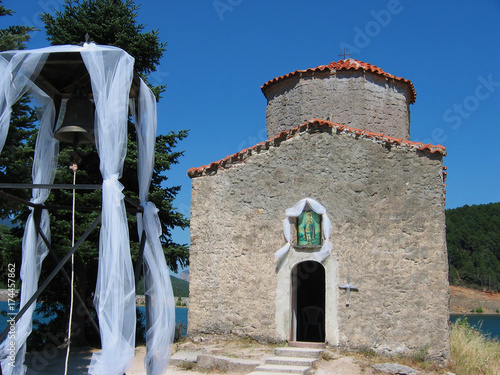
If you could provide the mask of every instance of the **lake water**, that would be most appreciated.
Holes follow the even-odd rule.
[[[500,314],[496,314],[465,314],[467,315],[459,314],[450,314],[450,320],[453,324],[458,318],[462,318],[466,317],[470,325],[475,328],[481,331],[490,337],[500,342]]]
[[[183,335],[186,334],[188,318],[187,313],[188,315],[188,308],[175,307],[176,319],[176,324],[182,325],[183,329]],[[3,332],[7,325],[7,319],[11,317],[4,317],[2,314],[0,317],[0,333]],[[8,301],[0,301],[0,311],[8,311]],[[50,321],[50,317],[48,318],[44,318],[40,316],[35,313],[34,318],[42,322]],[[138,306],[138,309],[145,315],[145,306]],[[16,307],[16,313],[18,310],[16,305]]]

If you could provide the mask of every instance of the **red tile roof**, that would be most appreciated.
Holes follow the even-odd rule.
[[[353,128],[324,120],[317,119],[313,119],[299,126],[283,132],[273,138],[236,153],[216,162],[196,168],[192,168],[188,170],[188,176],[192,178],[208,175],[216,174],[219,169],[227,169],[236,164],[240,163],[253,154],[257,154],[272,147],[279,147],[280,143],[295,136],[299,136],[302,133],[307,131],[312,132],[326,132],[334,130],[340,132],[356,135],[358,139],[367,139],[374,140],[387,145],[400,146],[405,148],[446,155],[446,148],[441,145],[424,144],[420,142],[414,142],[387,136],[383,134],[375,133],[360,129]]]
[[[314,68],[303,70],[297,70],[271,80],[263,84],[261,87],[263,94],[271,86],[275,83],[288,78],[298,76],[304,73],[313,73],[327,70],[331,71],[346,70],[357,70],[368,71],[381,76],[399,81],[407,85],[409,92],[409,103],[412,104],[416,101],[416,92],[411,81],[401,77],[397,77],[386,72],[374,65],[353,59],[347,59],[332,62],[327,65],[321,65]]]

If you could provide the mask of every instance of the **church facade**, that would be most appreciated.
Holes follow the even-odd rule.
[[[268,101],[266,113],[268,140],[217,162],[187,171],[192,180],[190,267],[190,300],[188,335],[200,333],[230,334],[274,342],[292,341],[321,342],[349,349],[370,349],[383,354],[413,354],[425,352],[434,360],[447,359],[449,354],[448,309],[449,292],[445,226],[444,147],[409,141],[409,105],[415,101],[416,94],[411,81],[391,75],[372,65],[348,58],[312,69],[296,71],[269,81],[261,87]]]

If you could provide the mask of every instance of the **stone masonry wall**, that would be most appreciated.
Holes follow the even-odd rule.
[[[274,341],[288,340],[289,336],[276,324],[276,307],[278,272],[273,253],[285,244],[282,225],[286,209],[305,197],[313,198],[325,207],[332,223],[333,256],[337,263],[337,272],[335,285],[346,282],[348,275],[360,290],[351,292],[350,306],[345,305],[345,291],[337,290],[337,324],[325,328],[337,330],[338,344],[343,347],[371,349],[388,354],[417,352],[425,349],[434,358],[447,358],[449,354],[447,262],[442,172],[442,155],[412,150],[405,147],[390,147],[365,139],[356,139],[354,135],[332,132],[298,135],[229,168],[212,175],[194,178],[192,182],[190,267],[191,279],[188,335],[198,332],[215,333],[229,333]]]
[[[325,119],[355,128],[365,129],[372,132],[380,133],[397,138],[410,139],[410,114],[407,95],[407,87],[402,83],[368,72],[364,73],[357,71],[338,71],[333,74],[329,72],[316,73],[284,80],[274,85],[265,92],[268,102],[266,112],[268,139],[313,118]]]

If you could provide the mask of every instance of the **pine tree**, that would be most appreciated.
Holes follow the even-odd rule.
[[[158,30],[153,30],[149,32],[143,32],[145,25],[136,23],[139,7],[131,0],[65,0],[64,9],[53,16],[47,13],[42,15],[42,19],[45,24],[47,39],[54,45],[72,44],[77,45],[85,41],[87,35],[95,44],[112,45],[124,49],[135,58],[135,69],[147,83],[147,75],[155,71],[166,48],[166,43],[160,42]],[[151,87],[157,98],[165,89],[165,85]]]
[[[37,30],[35,28],[26,26],[9,26],[8,28],[0,30],[0,51],[15,50],[24,49],[26,48],[25,44],[30,40],[29,32]],[[2,1],[0,1],[0,17],[8,15],[9,16],[13,14],[13,10],[5,8],[6,7],[2,5]]]
[[[0,156],[0,182],[7,183],[31,183],[31,167],[36,133],[35,124],[35,113],[29,105],[29,98],[26,94],[12,107],[11,120],[9,127],[9,134]],[[0,259],[5,260],[0,263],[0,272],[6,274],[9,261],[20,265],[21,255],[21,241],[23,229],[16,226],[12,227],[0,226]],[[0,30],[0,51],[25,49],[30,37],[29,32],[35,31],[35,28],[23,26],[11,26]],[[0,219],[22,225],[26,217],[26,210],[11,200],[0,197]],[[24,199],[29,199],[31,193],[26,189],[16,189],[16,195]],[[0,0],[0,16],[11,16],[14,12],[10,9],[5,8]]]
[[[462,285],[486,291],[500,291],[500,233],[498,229],[500,225],[500,203],[491,203],[486,205],[464,206],[446,211],[447,237],[447,242],[450,270],[450,283],[454,285]]]

